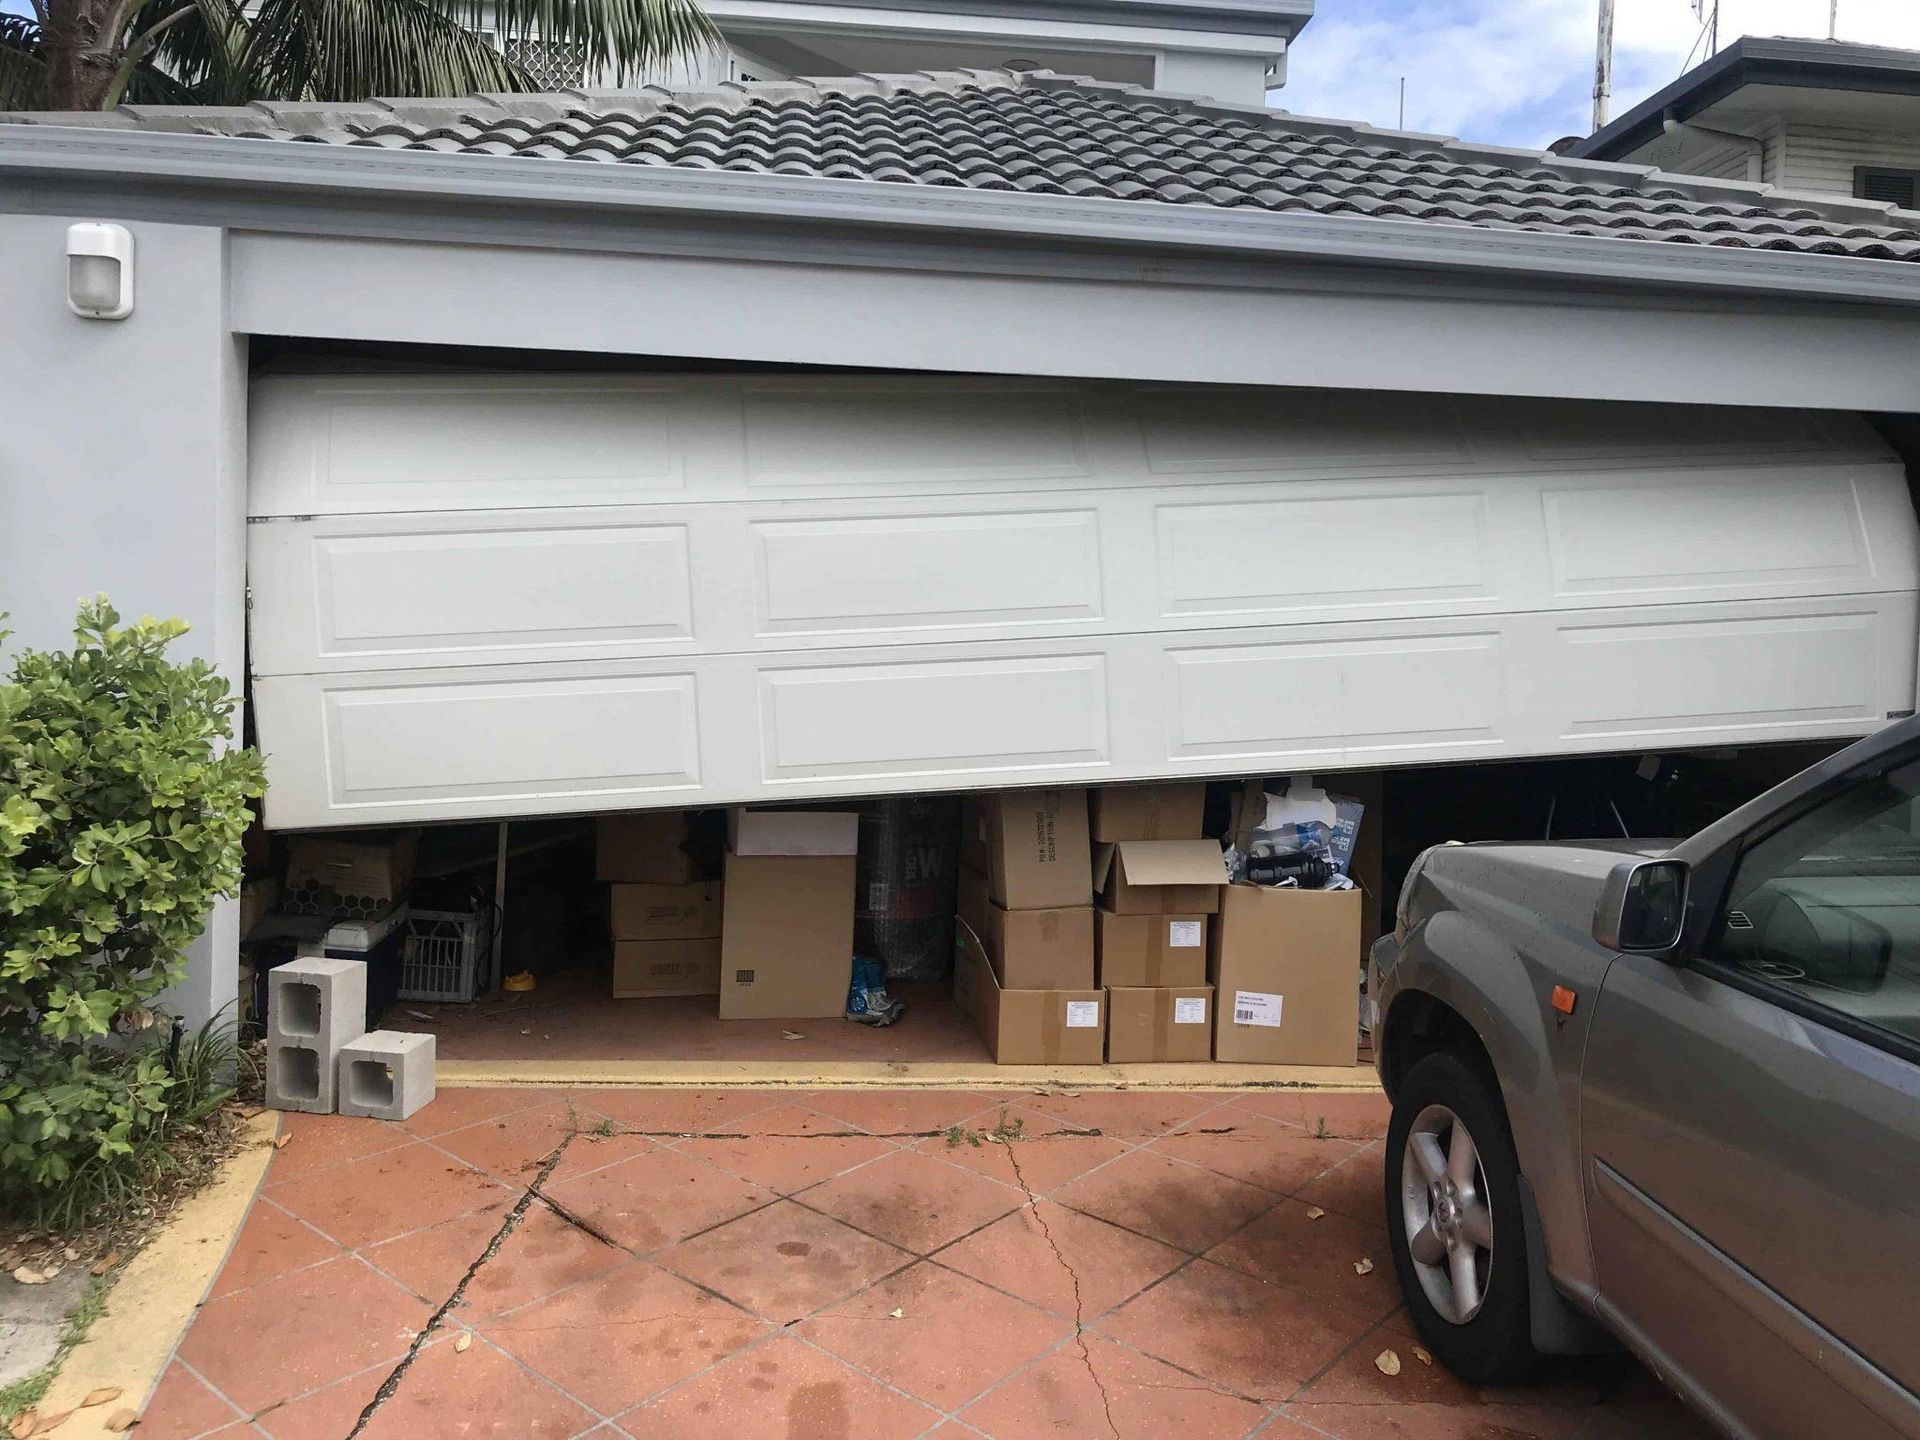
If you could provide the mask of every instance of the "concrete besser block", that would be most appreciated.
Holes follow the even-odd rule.
[[[366,1002],[366,968],[363,962],[319,956],[298,958],[269,972],[265,1099],[269,1108],[325,1114],[334,1112],[336,1099],[337,1057],[342,1046],[364,1033]]]
[[[370,1032],[342,1047],[338,1056],[337,1095],[339,1114],[346,1116],[360,1116],[398,1121],[410,1117],[434,1098],[436,1045],[434,1035],[380,1030]]]

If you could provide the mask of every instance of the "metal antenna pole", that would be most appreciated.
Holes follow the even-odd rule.
[[[1404,131],[1406,122],[1405,108],[1406,88],[1406,77],[1402,76],[1399,81],[1399,116],[1397,128]]]
[[[1593,92],[1593,129],[1596,133],[1608,123],[1610,105],[1615,6],[1615,0],[1599,0],[1599,7],[1595,73]]]
[[[1829,33],[1829,41],[1837,39],[1837,17],[1839,0],[1830,0]]]

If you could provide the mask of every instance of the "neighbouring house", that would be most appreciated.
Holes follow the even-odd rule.
[[[1592,135],[1570,144],[1568,155],[1651,166],[1664,171],[1766,184],[1795,194],[1848,196],[1913,209],[1920,175],[1920,51],[1807,39],[1743,37]]]
[[[1113,42],[1143,20],[1255,32],[1263,77],[1306,6],[1187,7],[1104,0],[1041,9],[1052,29],[966,6],[918,52],[906,13],[874,6],[871,30],[762,0],[720,10],[782,68],[887,57],[900,74],[512,96],[0,117],[0,599],[24,643],[57,643],[82,592],[191,620],[194,644],[249,687],[251,729],[269,759],[268,826],[292,831],[1009,786],[1512,763],[1487,782],[1525,790],[1546,760],[1841,742],[1915,707],[1920,542],[1894,422],[1920,411],[1920,215],[1890,206],[1294,116],[1261,108],[1250,77],[1195,83],[1172,41]],[[921,70],[972,26],[1024,61],[1097,50],[1108,81],[1030,69]],[[131,313],[92,319],[70,306],[69,246],[117,252]],[[206,1012],[233,997],[237,919],[228,906],[199,950],[188,1004]]]

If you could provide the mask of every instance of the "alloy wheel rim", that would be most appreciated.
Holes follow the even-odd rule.
[[[1493,1261],[1493,1219],[1478,1145],[1458,1116],[1446,1106],[1435,1104],[1423,1109],[1410,1127],[1401,1158],[1399,1183],[1402,1220],[1414,1269],[1427,1299],[1441,1317],[1458,1326],[1471,1321],[1485,1303]]]

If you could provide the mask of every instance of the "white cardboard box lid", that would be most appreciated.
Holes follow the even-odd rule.
[[[728,813],[728,846],[734,854],[744,856],[851,856],[857,853],[858,815],[854,812],[756,810],[737,807]]]
[[[1217,841],[1205,839],[1159,841],[1121,841],[1113,845],[1114,859],[1126,884],[1134,886],[1185,885],[1221,885],[1229,882],[1224,857]],[[1096,882],[1103,889],[1107,862],[1103,861]]]

